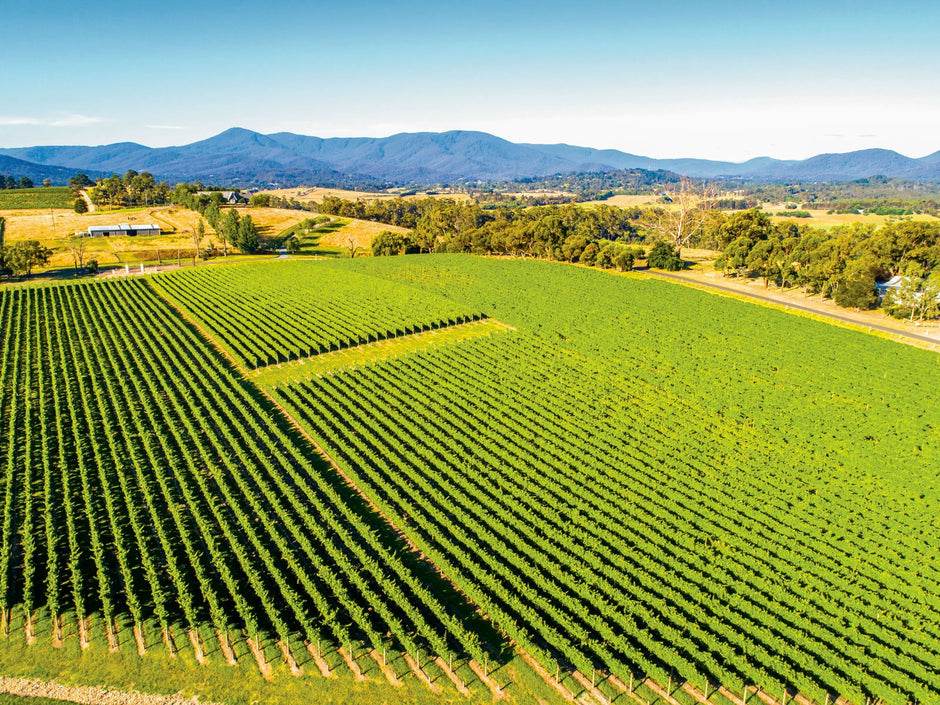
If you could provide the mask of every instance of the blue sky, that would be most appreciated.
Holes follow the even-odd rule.
[[[0,43],[5,59],[0,70],[0,147],[40,144],[97,144],[127,140],[157,146],[194,142],[236,125],[264,132],[288,131],[325,136],[379,136],[408,131],[468,129],[485,130],[514,141],[564,142],[660,157],[689,156],[740,160],[761,155],[790,158],[879,146],[917,157],[940,149],[940,2],[674,2],[667,5],[648,2],[289,2],[111,2],[81,3],[38,0],[6,4],[0,24]]]

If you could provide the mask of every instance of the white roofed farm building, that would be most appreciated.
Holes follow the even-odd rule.
[[[123,224],[96,226],[90,226],[84,235],[91,237],[134,236],[159,236],[161,231],[159,224]]]

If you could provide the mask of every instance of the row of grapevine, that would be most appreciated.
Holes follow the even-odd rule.
[[[803,447],[790,448],[743,425],[708,420],[701,407],[644,383],[617,375],[612,366],[558,350],[524,335],[472,342],[276,389],[277,397],[346,468],[389,515],[408,522],[410,536],[517,641],[535,654],[550,672],[559,658],[586,673],[599,668],[625,679],[638,669],[664,682],[673,674],[689,681],[795,689],[820,702],[839,693],[857,703],[875,697],[891,703],[930,702],[940,696],[940,679],[932,666],[940,657],[940,612],[934,599],[939,579],[932,569],[911,577],[895,546],[882,541],[900,531],[882,516],[873,521],[872,532],[841,541],[823,514],[793,509],[803,463],[820,461]],[[853,496],[826,498],[835,513],[856,507]],[[777,488],[754,476],[757,468],[780,482]],[[851,569],[864,573],[851,582],[840,577]]]
[[[483,660],[495,637],[465,622],[472,609],[463,597],[430,586],[420,560],[279,416],[273,406],[216,354],[143,279],[0,291],[3,359],[0,363],[1,452],[0,603],[4,615],[21,609],[28,622],[40,607],[48,610],[58,631],[63,615],[75,614],[84,641],[90,621],[113,642],[121,623],[127,619],[140,631],[154,619],[168,641],[173,630],[186,632],[194,644],[240,632],[257,644],[276,640],[289,650],[291,642],[340,647],[364,643],[374,650]]]
[[[154,279],[154,285],[202,325],[244,366],[254,368],[290,361],[334,350],[479,319],[480,313],[456,305],[445,298],[410,289],[405,286],[326,268],[311,262],[283,261],[250,266],[229,266],[165,273]]]

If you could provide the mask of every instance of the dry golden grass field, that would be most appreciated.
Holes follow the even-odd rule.
[[[635,206],[646,205],[654,203],[656,199],[652,194],[641,194],[637,195],[615,195],[607,199],[587,202],[591,204],[617,206],[626,208]]]
[[[319,241],[319,246],[328,249],[335,249],[348,252],[350,238],[352,239],[356,247],[371,254],[370,246],[373,238],[380,232],[386,230],[403,234],[409,232],[406,228],[368,221],[342,218],[348,223],[340,228],[322,236]]]
[[[86,231],[91,226],[125,223],[132,224],[157,223],[161,228],[161,235],[157,237],[106,237],[85,239],[85,259],[95,259],[102,265],[139,262],[163,258],[176,258],[176,250],[192,248],[192,232],[198,215],[187,209],[173,206],[165,206],[121,211],[77,214],[72,209],[38,210],[14,210],[0,211],[0,215],[6,219],[6,241],[10,243],[25,240],[37,240],[54,251],[49,267],[67,267],[74,263],[67,243],[76,233]],[[213,236],[211,228],[207,228],[208,234],[202,244],[207,245]]]
[[[86,260],[96,259],[100,266],[175,261],[179,250],[184,258],[193,250],[192,234],[200,217],[197,213],[179,206],[161,206],[120,211],[77,214],[72,209],[25,209],[0,211],[0,215],[6,219],[6,242],[37,240],[54,251],[49,263],[50,268],[69,267],[74,264],[69,245],[75,234],[96,225],[157,223],[161,228],[161,235],[157,237],[105,237],[84,239]],[[347,252],[351,237],[361,253],[367,253],[375,235],[385,229],[405,233],[407,229],[366,221],[343,218],[345,225],[323,236],[319,244],[324,249]],[[254,207],[237,209],[241,216],[251,215],[262,238],[274,238],[288,228],[313,215],[307,211]],[[221,249],[221,242],[213,229],[204,221],[206,234],[199,247],[214,246]]]
[[[374,192],[356,191],[316,187],[300,187],[296,188],[277,189],[261,191],[260,193],[269,194],[283,198],[295,199],[301,202],[321,202],[327,195],[353,201],[362,200],[366,201],[373,200],[383,200],[397,198],[401,194],[391,191]],[[448,198],[458,200],[471,200],[469,194],[455,193],[435,193],[430,196],[436,198]],[[428,193],[419,193],[404,197],[410,199],[423,198],[428,197]]]
[[[769,215],[774,223],[790,220],[799,224],[805,224],[813,227],[828,228],[836,226],[857,223],[863,223],[878,227],[887,223],[897,221],[901,218],[895,216],[885,216],[869,214],[863,215],[854,213],[850,214],[829,214],[826,209],[805,209],[811,214],[811,218],[797,218],[775,215],[785,211],[785,204],[763,204],[762,210]],[[917,214],[910,216],[904,216],[904,219],[933,222],[940,222],[940,219],[930,215],[922,215]]]

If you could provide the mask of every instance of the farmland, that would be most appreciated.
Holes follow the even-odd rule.
[[[4,490],[0,606],[5,622],[24,614],[28,636],[60,639],[72,623],[83,646],[95,638],[131,650],[192,648],[198,661],[206,651],[256,661],[262,670],[274,659],[316,670],[355,669],[353,658],[377,654],[400,672],[429,653],[463,661],[463,680],[471,680],[466,658],[485,660],[484,649],[497,642],[468,618],[462,598],[447,590],[421,565],[295,433],[284,427],[267,401],[248,387],[143,280],[19,289],[0,295],[4,337],[2,384]]]
[[[156,223],[161,227],[161,235],[157,237],[113,237],[88,239],[85,244],[85,259],[96,259],[101,266],[144,263],[148,264],[175,263],[179,250],[183,259],[193,255],[192,233],[200,216],[196,213],[180,206],[165,206],[79,214],[70,209],[40,209],[21,206],[10,210],[0,209],[0,215],[6,219],[6,243],[35,239],[54,251],[49,263],[50,268],[66,268],[74,266],[68,242],[76,233],[85,232],[89,227],[119,223],[141,224]],[[402,228],[354,219],[344,219],[319,238],[309,253],[330,256],[348,254],[350,239],[360,253],[367,252],[372,239],[381,230],[406,231]],[[283,232],[311,215],[307,212],[288,209],[253,207],[239,211],[251,216],[263,241],[277,242]],[[221,243],[217,234],[206,224],[206,235],[200,242],[200,247],[212,246],[221,250]],[[0,191],[3,195],[20,191]]]
[[[168,273],[157,279],[156,285],[202,324],[246,367],[253,368],[284,362],[374,341],[479,319],[482,314],[455,305],[444,298],[418,292],[394,282],[366,279],[354,273],[326,269],[312,270],[304,262],[274,262],[252,268],[237,267],[215,268],[206,272],[184,271]],[[316,276],[305,276],[316,271]]]
[[[260,192],[283,198],[296,200],[302,202],[312,202],[317,203],[328,197],[336,197],[351,200],[364,200],[387,199],[402,197],[400,193],[393,191],[370,192],[318,187],[300,187],[268,190]],[[469,195],[458,193],[437,193],[432,196],[442,198],[449,198],[459,200],[470,200]],[[429,194],[421,193],[404,197],[407,198],[424,198]]]
[[[658,280],[535,260],[426,255],[355,260],[289,260],[201,268],[128,281],[13,288],[0,292],[3,357],[0,372],[1,606],[8,631],[89,648],[188,654],[214,677],[229,658],[270,678],[304,681],[331,670],[348,689],[358,669],[382,682],[385,664],[412,689],[428,677],[439,698],[490,698],[490,690],[518,701],[647,702],[788,702],[799,693],[813,703],[931,703],[940,698],[940,624],[936,468],[940,466],[940,413],[933,399],[940,377],[934,353]]]
[[[702,294],[637,280],[616,299],[617,280],[550,265],[487,262],[427,268],[374,260],[362,268],[475,301],[488,300],[487,311],[538,336],[507,335],[279,387],[275,393],[390,515],[409,520],[411,537],[524,646],[548,661],[559,658],[585,672],[603,668],[623,680],[638,668],[664,682],[677,673],[703,688],[705,683],[799,690],[818,703],[838,692],[856,703],[875,696],[889,702],[932,701],[939,685],[929,665],[938,653],[934,627],[911,631],[909,618],[933,620],[925,599],[938,579],[933,570],[911,575],[904,563],[915,555],[935,555],[937,535],[930,527],[940,420],[927,392],[937,380],[936,360],[927,352],[893,353],[889,371],[875,351],[892,344]],[[934,441],[909,437],[896,413],[901,388],[907,402],[930,413],[914,424]],[[775,320],[787,328],[789,350],[754,344],[748,333]],[[569,304],[559,312],[517,294],[551,287]],[[675,296],[673,311],[655,303],[666,292]],[[861,373],[873,382],[863,391],[851,382]],[[612,328],[624,324],[641,335],[617,335]],[[476,285],[467,281],[468,267],[478,268]],[[733,311],[734,327],[721,323]]]
[[[44,187],[42,188],[16,189],[0,189],[0,210],[17,209],[64,209],[71,208],[76,198],[68,187]]]

